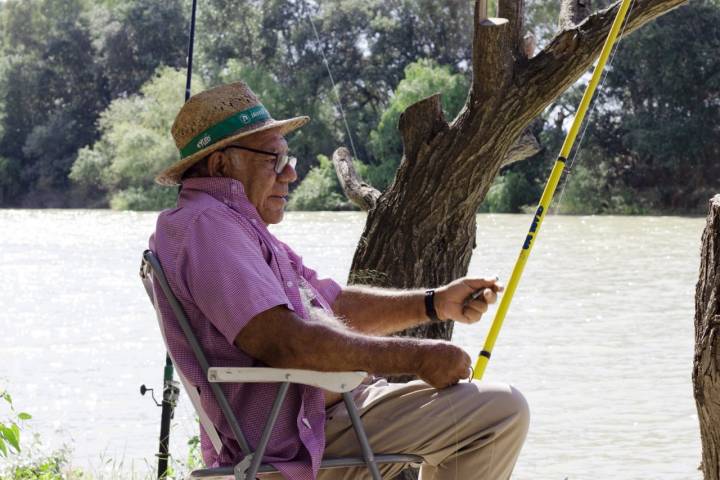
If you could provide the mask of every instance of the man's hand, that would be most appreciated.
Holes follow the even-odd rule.
[[[435,301],[436,312],[441,320],[453,320],[469,324],[477,322],[488,309],[488,305],[494,303],[497,299],[497,294],[503,291],[504,287],[494,278],[487,279],[466,277],[454,281],[436,290]]]
[[[422,340],[422,357],[417,373],[418,377],[433,387],[440,389],[448,387],[457,383],[462,379],[469,377],[471,372],[471,358],[464,350],[448,342],[440,340]]]

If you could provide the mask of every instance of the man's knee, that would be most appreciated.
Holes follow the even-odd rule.
[[[529,426],[530,416],[530,412],[528,403],[525,397],[518,389],[511,385],[507,384],[488,384],[477,382],[472,382],[479,394],[477,399],[480,404],[479,412],[481,421],[507,422],[513,425],[514,430],[523,432],[523,437]]]
[[[523,428],[524,432],[528,430],[530,418],[530,411],[528,402],[524,395],[512,385],[508,385],[510,392],[507,399],[512,408],[516,413],[518,426]]]

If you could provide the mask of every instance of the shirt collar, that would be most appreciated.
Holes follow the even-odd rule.
[[[192,192],[203,192],[224,203],[248,218],[252,220],[256,220],[258,224],[265,226],[256,208],[249,200],[243,186],[242,182],[232,178],[226,177],[196,177],[183,180],[181,190],[178,206],[183,206],[188,200],[185,193],[192,194]]]

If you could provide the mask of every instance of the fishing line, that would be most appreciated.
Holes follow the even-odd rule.
[[[317,30],[311,14],[308,11],[308,18],[312,27],[321,54],[332,85],[333,92],[335,93],[337,104],[341,114],[345,127],[354,157],[354,158],[359,159],[344,111],[338,90],[326,56]]]
[[[553,210],[553,215],[559,215],[560,209],[565,191],[570,179],[570,175],[572,174],[574,165],[579,156],[580,151],[582,147],[585,136],[598,102],[594,101],[591,106],[587,120],[584,125],[575,149],[569,163],[566,168],[566,174],[562,186],[560,190],[560,194]],[[635,4],[635,0],[632,0],[625,19],[618,39],[614,46],[612,53],[597,90],[595,101],[603,89],[611,66],[618,51],[621,43],[624,38],[625,31]]]

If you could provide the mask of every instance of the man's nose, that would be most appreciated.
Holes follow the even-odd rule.
[[[298,176],[296,170],[289,164],[287,164],[278,176],[278,180],[284,183],[292,183],[297,180]]]

